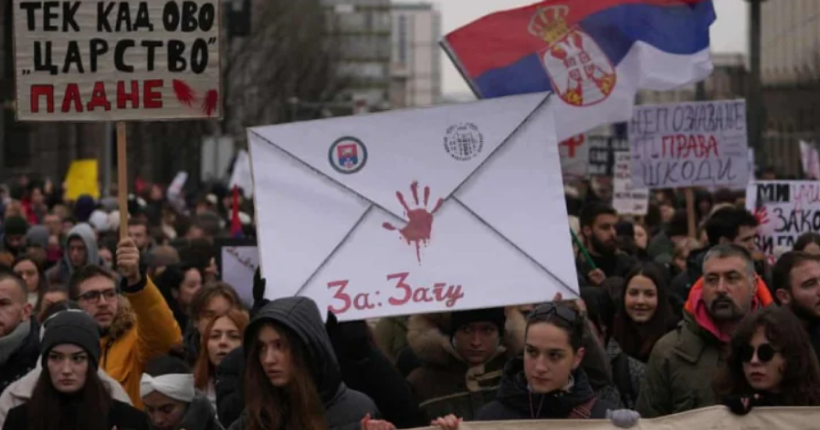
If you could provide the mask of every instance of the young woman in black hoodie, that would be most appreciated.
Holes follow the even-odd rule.
[[[737,414],[745,415],[755,406],[807,407],[820,405],[820,367],[805,329],[797,317],[787,308],[771,306],[762,309],[746,317],[741,323],[732,337],[729,356],[714,384],[715,391],[721,402]]]
[[[617,427],[632,427],[639,417],[634,411],[618,410],[603,401],[598,400],[583,370],[579,367],[584,355],[582,344],[586,322],[584,317],[575,309],[564,303],[547,303],[539,306],[529,315],[525,335],[525,350],[523,358],[515,358],[508,362],[495,400],[485,406],[478,412],[477,421],[572,419],[597,419],[610,418]],[[431,423],[447,430],[458,428],[459,419],[451,415],[437,420]]]
[[[344,384],[338,362],[316,303],[304,296],[273,300],[258,311],[245,331],[243,342],[246,360],[244,379],[244,394],[245,410],[240,418],[231,426],[230,430],[282,430],[289,429],[312,430],[358,430],[371,418],[378,418],[379,412],[373,401],[364,394],[350,389]],[[378,422],[366,426],[378,428]]]

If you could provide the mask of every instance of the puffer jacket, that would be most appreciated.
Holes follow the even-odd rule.
[[[453,413],[467,421],[473,420],[478,410],[495,398],[497,389],[500,384],[505,363],[511,358],[523,351],[526,322],[522,314],[514,309],[506,311],[507,316],[503,338],[495,356],[483,365],[471,366],[460,358],[452,345],[449,334],[452,330],[450,313],[415,315],[410,318],[408,328],[408,342],[414,353],[421,362],[421,366],[410,373],[407,379],[412,388],[422,410],[430,420]]]
[[[149,278],[143,275],[141,283],[128,287],[123,279],[121,286],[123,294],[120,299],[118,312],[110,329],[100,340],[102,349],[99,367],[123,386],[134,406],[141,410],[142,406],[140,395],[140,380],[146,364],[153,358],[167,353],[173,345],[181,342],[181,334],[178,325],[160,292]]]
[[[584,371],[580,369],[573,372],[572,382],[565,390],[544,394],[534,394],[529,391],[524,372],[524,359],[519,357],[510,361],[504,369],[504,375],[495,400],[488,404],[480,410],[476,418],[477,421],[494,421],[552,419],[601,419],[606,418],[606,412],[616,408],[602,400],[597,399]]]
[[[42,368],[38,359],[37,366],[22,378],[7,387],[0,397],[0,427],[1,429],[10,410],[26,402],[30,399],[36,385],[42,372]],[[101,369],[98,369],[97,373],[100,379],[107,388],[113,399],[131,405],[130,398],[117,381],[114,380]]]
[[[662,337],[655,345],[646,368],[646,374],[641,386],[636,408],[643,418],[651,418],[673,414],[715,405],[717,403],[712,384],[716,372],[723,363],[725,347],[729,339],[729,335],[718,331],[706,312],[702,297],[703,280],[699,279],[692,287],[684,309],[683,320],[676,329]],[[756,292],[752,305],[752,310],[771,305],[773,301],[768,289],[763,281],[758,278]]]
[[[328,428],[332,430],[359,430],[361,420],[368,414],[377,419],[380,414],[374,402],[367,396],[357,391],[348,388],[344,382],[338,362],[316,303],[308,298],[302,297],[290,297],[272,301],[258,311],[245,331],[244,345],[249,345],[255,341],[254,337],[263,323],[272,322],[283,325],[293,331],[303,343],[310,371],[324,407]],[[245,428],[244,415],[229,428],[233,430],[241,430]]]

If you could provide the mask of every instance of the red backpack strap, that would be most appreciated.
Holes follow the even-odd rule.
[[[592,414],[592,410],[598,398],[594,397],[589,400],[583,403],[578,405],[572,409],[567,418],[570,419],[590,419]]]

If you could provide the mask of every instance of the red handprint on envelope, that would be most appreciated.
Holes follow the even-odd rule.
[[[759,225],[763,225],[768,224],[769,220],[768,215],[768,211],[766,207],[767,206],[760,206],[755,212],[755,216],[759,224]]]
[[[420,203],[418,189],[418,182],[413,182],[410,187],[416,208],[410,209],[403,194],[397,190],[396,197],[405,210],[408,222],[404,228],[399,229],[389,223],[383,223],[383,228],[392,231],[398,230],[404,241],[409,245],[415,244],[417,259],[421,264],[420,253],[421,245],[428,246],[432,232],[433,214],[443,205],[443,199],[439,198],[432,210],[428,210],[430,194],[430,187],[425,185],[423,199],[423,207]]]

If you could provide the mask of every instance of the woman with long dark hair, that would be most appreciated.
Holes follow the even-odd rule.
[[[316,303],[304,296],[274,300],[257,312],[244,334],[244,348],[246,359],[244,382],[245,414],[231,426],[231,430],[275,430],[286,429],[317,430],[359,428],[364,418],[378,416],[378,411],[372,400],[364,394],[347,388],[343,382],[339,366]]]
[[[528,317],[525,335],[525,350],[523,358],[514,358],[507,363],[501,383],[494,401],[486,405],[478,412],[477,421],[537,420],[556,419],[597,419],[608,418],[618,427],[627,428],[633,426],[640,417],[635,411],[620,410],[598,398],[580,366],[586,351],[582,345],[587,323],[583,315],[579,312],[577,305],[559,302],[539,305]],[[461,420],[452,415],[435,420],[431,425],[448,430],[458,429]]]
[[[131,406],[113,399],[110,393],[97,374],[98,361],[101,352],[99,330],[95,321],[83,311],[64,311],[57,314],[50,320],[42,341],[42,361],[43,369],[29,401],[10,410],[3,427],[4,430],[111,430],[114,426],[120,429],[149,430],[147,416]]]
[[[41,304],[42,298],[48,287],[48,285],[44,270],[34,257],[27,255],[22,255],[16,258],[12,266],[13,272],[24,280],[28,289],[28,301],[33,307],[33,311],[35,315],[39,313],[42,308]]]
[[[627,355],[645,363],[648,359],[655,343],[671,329],[675,320],[669,301],[668,288],[662,272],[652,263],[645,263],[637,266],[626,275],[623,295],[618,299],[615,319],[613,325],[613,337]]]
[[[714,384],[715,392],[720,402],[730,407],[734,413],[745,414],[754,406],[820,406],[820,367],[806,332],[798,318],[787,309],[771,306],[757,311],[743,319],[731,339],[729,355]]]

